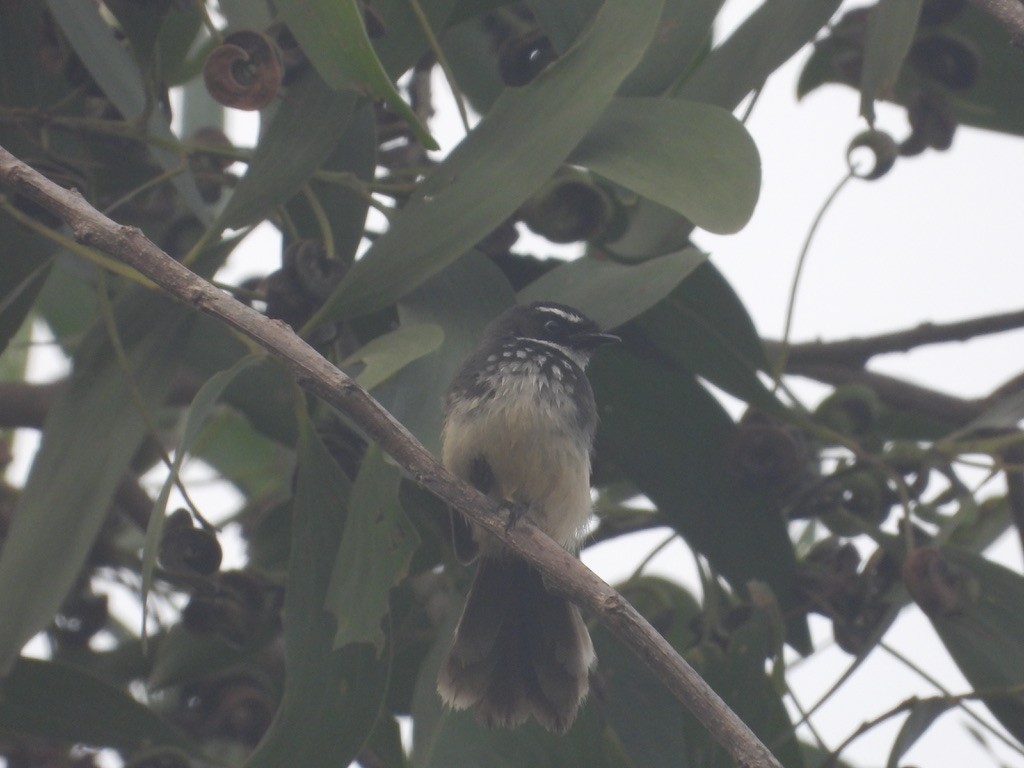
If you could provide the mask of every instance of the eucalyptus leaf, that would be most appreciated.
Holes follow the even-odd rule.
[[[355,89],[368,92],[386,101],[413,129],[423,145],[429,149],[439,148],[407,103],[401,98],[379,60],[367,35],[361,6],[354,0],[278,0],[276,6],[283,19],[320,75],[333,90],[338,91]]]
[[[840,0],[765,0],[728,38],[715,48],[674,91],[681,98],[713,104],[732,110],[752,91],[760,87],[770,75],[802,47],[812,40],[816,32],[824,26],[839,8]]]
[[[738,230],[750,219],[760,191],[760,159],[754,142],[741,123],[727,110],[711,105],[666,98],[618,98],[611,102],[599,121],[570,156],[571,160],[685,216],[696,225],[715,233],[730,233]]]
[[[313,70],[307,70],[289,89],[275,110],[273,117],[250,162],[246,173],[239,182],[218,218],[221,227],[238,228],[260,220],[276,207],[295,195],[338,146],[358,101],[357,95],[351,91],[333,92]]]
[[[101,326],[96,326],[77,357],[72,379],[46,417],[42,443],[18,502],[0,557],[0,602],[4,607],[4,621],[0,623],[0,673],[11,668],[23,644],[49,623],[77,578],[109,511],[110,500],[131,459],[146,433],[145,421],[132,402],[122,370]],[[147,408],[154,410],[162,406],[186,342],[193,314],[185,308],[138,290],[118,306],[117,322],[132,369],[130,373]],[[95,449],[101,435],[105,450]]]
[[[418,535],[406,516],[398,500],[399,469],[387,460],[377,446],[371,446],[366,452],[350,496],[344,529],[330,576],[324,604],[335,619],[334,647],[339,649],[353,643],[371,643],[379,653],[386,639],[380,622],[388,612],[390,591],[407,573],[410,561],[419,543]]]
[[[14,250],[0,267],[0,286],[4,286],[0,295],[0,355],[5,351],[9,342],[22,325],[47,279],[53,262],[49,259],[40,260],[33,255],[24,255]]]
[[[605,329],[616,328],[651,308],[667,296],[706,259],[707,255],[693,248],[680,251],[634,264],[623,264],[588,256],[581,257],[549,271],[519,292],[518,299],[521,303],[545,299],[558,301],[580,309]]]
[[[942,89],[942,94],[957,123],[1017,135],[1024,135],[1024,65],[1018,48],[1006,44],[1007,32],[1001,24],[982,9],[967,3],[941,30],[941,34],[966,46],[976,65],[975,80],[970,87],[957,90]],[[841,72],[836,68],[837,48],[827,38],[817,45],[806,63],[799,80],[797,94],[799,98],[826,83],[841,83],[856,87],[848,72]],[[914,66],[903,66],[890,98],[906,107],[913,104],[923,88],[934,89],[937,83],[918,72]],[[848,25],[840,21],[833,30],[833,36],[841,37],[847,34]]]
[[[660,12],[660,0],[608,0],[572,49],[526,86],[506,89],[487,115],[418,188],[392,222],[389,230],[367,251],[311,321],[313,325],[371,312],[395,301],[463,254],[514,212],[517,206],[549,178],[605,110],[620,82],[635,65],[652,38]]]
[[[103,18],[96,4],[74,0],[47,0],[47,6],[76,53],[104,93],[127,120],[134,120],[146,114],[149,105],[142,73],[129,52],[116,38],[114,30]],[[173,175],[171,182],[178,190],[194,215],[203,223],[208,223],[212,217],[199,192],[192,174],[187,171]],[[150,109],[145,128],[163,142],[173,145],[179,142],[169,128],[167,119],[161,108]],[[165,171],[179,170],[184,164],[183,154],[154,145],[150,150],[154,158]]]
[[[237,375],[261,359],[262,355],[255,354],[243,358],[230,368],[214,375],[201,386],[184,415],[184,424],[180,440],[175,450],[174,459],[152,509],[145,536],[143,551],[141,575],[141,590],[143,605],[145,605],[150,591],[158,552],[166,518],[166,509],[170,494],[179,479],[181,468],[185,458],[224,391]],[[142,636],[145,642],[146,632],[146,617],[148,612],[143,610]]]
[[[308,190],[315,198],[323,213],[323,219],[312,208],[306,194],[299,194],[289,200],[286,209],[299,238],[325,240],[329,234],[333,241],[332,255],[347,264],[352,262],[363,239],[369,203],[366,195],[348,185],[319,179],[314,176],[307,183]],[[373,180],[376,164],[377,128],[373,105],[365,102],[358,106],[337,142],[336,148],[318,168],[323,171],[352,174],[355,180],[367,183]],[[324,232],[325,219],[330,232]]]
[[[293,506],[292,542],[284,610],[284,631],[286,678],[285,689],[276,717],[254,753],[245,763],[246,768],[278,768],[289,764],[309,768],[334,768],[352,763],[377,718],[386,691],[389,665],[386,656],[381,660],[368,644],[349,645],[339,650],[332,647],[335,622],[325,607],[332,566],[342,540],[342,526],[347,527],[358,507],[348,504],[355,492],[318,437],[305,414],[300,414],[299,468]],[[360,606],[349,605],[346,611]]]
[[[753,323],[742,302],[722,275],[711,262],[701,265],[665,299],[636,320],[631,326],[640,332],[645,343],[653,345],[660,353],[685,369],[707,379],[730,394],[770,412],[780,411],[782,407],[758,376],[758,372],[766,370],[768,365],[762,344]]]
[[[694,550],[708,558],[712,566],[739,590],[753,579],[769,584],[784,612],[799,606],[794,579],[796,560],[779,503],[757,489],[738,483],[728,464],[728,443],[735,424],[714,397],[690,374],[630,349],[627,343],[596,356],[589,369],[601,420],[597,438],[597,455],[625,474],[651,501]],[[797,649],[810,647],[806,619],[801,616],[788,624],[789,640]]]
[[[952,658],[975,690],[992,693],[984,698],[985,704],[1005,728],[1019,740],[1024,741],[1024,695],[1018,691],[1024,683],[1024,647],[1020,640],[1024,635],[1024,616],[1020,608],[1024,603],[1024,577],[977,554],[949,546],[941,551],[942,562],[926,576],[934,596],[952,600],[926,612],[935,630]],[[921,602],[920,596],[911,589],[916,601]]]
[[[195,758],[202,759],[202,752],[196,744],[148,707],[134,699],[128,692],[74,666],[43,660],[22,658],[4,679],[0,704],[0,733],[9,736],[49,740],[118,749],[130,752],[149,746],[164,746],[179,749]]]
[[[435,324],[425,323],[423,324],[404,324],[395,330],[372,340],[341,363],[343,367],[362,361],[365,367],[356,378],[357,383],[365,389],[371,390],[394,375],[408,364],[432,352],[440,347],[444,339],[444,331]]]
[[[914,703],[909,713],[895,739],[885,768],[899,768],[902,758],[929,728],[933,725],[935,721],[954,706],[952,701],[937,699],[928,699]]]
[[[872,9],[868,18],[860,87],[861,93],[860,114],[867,119],[868,123],[873,125],[875,117],[874,102],[876,98],[889,96],[894,92],[895,84],[916,32],[923,0],[880,0]]]
[[[685,75],[711,43],[712,25],[725,0],[666,0],[659,26],[659,30],[640,63],[621,85],[619,96],[663,96]]]

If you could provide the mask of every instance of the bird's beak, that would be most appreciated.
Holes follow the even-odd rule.
[[[616,343],[621,341],[620,337],[610,333],[594,332],[587,332],[573,335],[571,339],[573,346],[584,349],[591,349]]]

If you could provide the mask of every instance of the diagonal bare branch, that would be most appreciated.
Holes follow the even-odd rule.
[[[623,597],[576,558],[526,521],[507,531],[501,507],[446,471],[413,435],[364,390],[325,359],[282,322],[269,319],[208,283],[160,250],[136,228],[119,225],[92,207],[77,191],[59,187],[0,147],[0,181],[60,217],[70,228],[76,240],[117,258],[154,282],[173,297],[228,324],[250,338],[283,363],[301,387],[344,413],[406,470],[416,482],[490,531],[515,552],[544,573],[546,583],[591,611],[658,676],[740,766],[752,768],[782,768],[773,755],[680,655]]]

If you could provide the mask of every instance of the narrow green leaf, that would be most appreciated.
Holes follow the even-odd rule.
[[[715,104],[732,111],[753,90],[761,86],[773,72],[813,38],[838,9],[841,0],[766,0],[721,44],[714,49],[676,90],[676,95],[685,99]]]
[[[344,361],[342,367],[350,366],[357,362],[362,362],[365,367],[355,380],[365,389],[370,390],[390,378],[407,365],[440,347],[444,339],[444,334],[441,328],[434,324],[403,324],[394,331],[375,338]]]
[[[363,237],[369,203],[366,195],[346,185],[320,180],[313,177],[308,182],[308,187],[323,210],[333,241],[333,256],[348,264],[353,261]],[[320,166],[320,170],[352,174],[357,179],[368,183],[373,180],[376,165],[377,129],[373,104],[363,102],[356,109],[340,137],[336,148]],[[305,194],[298,194],[287,202],[286,209],[299,238],[324,240],[323,221],[317,216]]]
[[[212,376],[199,390],[184,415],[184,426],[169,473],[154,503],[145,535],[142,560],[141,579],[141,591],[143,606],[147,603],[161,538],[163,534],[168,499],[180,475],[180,470],[185,458],[199,434],[202,427],[226,388],[240,372],[262,359],[263,354],[254,354],[242,358],[231,367]],[[142,636],[145,642],[147,610],[142,611]]]
[[[666,0],[658,32],[640,63],[621,85],[619,96],[661,96],[666,94],[682,77],[711,43],[712,25],[725,0]]]
[[[871,10],[868,18],[860,86],[861,94],[860,113],[873,125],[875,117],[874,102],[877,98],[891,97],[903,63],[908,53],[916,31],[922,0],[880,0]]]
[[[46,0],[50,11],[76,53],[104,93],[128,121],[137,119],[145,113],[147,106],[146,92],[141,71],[129,52],[116,38],[114,31],[101,15],[97,4],[72,0]],[[200,222],[207,223],[211,220],[209,211],[199,192],[191,172],[185,171],[174,176],[171,181]],[[170,143],[178,142],[167,123],[166,117],[161,108],[153,108],[145,128],[156,137]],[[150,152],[164,170],[178,169],[185,163],[184,154],[159,147],[151,147]]]
[[[151,691],[206,680],[231,667],[235,667],[277,639],[277,626],[271,632],[262,632],[241,647],[216,634],[195,634],[179,623],[170,627],[167,632],[153,637],[147,683]]]
[[[429,46],[420,22],[409,0],[373,0],[373,9],[379,16],[386,33],[373,41],[374,48],[386,72],[393,78],[399,77],[417,62],[427,51]],[[446,26],[456,5],[456,0],[418,0],[419,6],[436,37],[448,36]]]
[[[314,71],[308,70],[288,90],[260,141],[246,173],[239,182],[217,220],[222,227],[238,228],[260,220],[276,207],[295,195],[338,146],[358,101],[357,95],[351,91],[333,92]]]
[[[26,256],[16,251],[11,251],[0,266],[0,286],[3,286],[0,298],[0,355],[4,352],[11,339],[22,325],[47,279],[53,262],[49,259],[40,260],[31,255]]]
[[[557,51],[563,52],[569,49],[593,18],[601,4],[601,0],[528,0],[527,5]]]
[[[667,98],[619,98],[613,100],[599,121],[569,157],[572,163],[584,166],[628,188],[685,216],[696,225],[715,233],[730,233],[739,230],[752,215],[760,190],[760,158],[753,140],[740,122],[729,111],[712,105]]]
[[[358,88],[385,100],[412,127],[420,141],[429,149],[439,149],[437,144],[409,106],[398,93],[379,60],[367,36],[361,6],[354,0],[278,0],[276,5],[283,19],[322,78],[336,91]]]
[[[759,378],[758,372],[766,369],[767,362],[762,344],[753,323],[742,302],[718,270],[709,262],[701,265],[664,300],[636,320],[633,325],[642,332],[644,339],[669,359],[689,371],[707,379],[730,394],[772,412],[781,406]]]
[[[931,588],[943,599],[955,600],[949,605],[928,613],[928,617],[950,655],[974,689],[994,693],[985,699],[985,704],[1005,728],[1019,740],[1024,741],[1024,694],[998,694],[1024,685],[1024,613],[1020,610],[1024,602],[1024,577],[979,555],[952,547],[941,549],[945,567],[937,567],[928,576]]]
[[[626,344],[596,356],[589,369],[602,422],[597,437],[597,455],[618,468],[644,493],[696,551],[706,556],[714,568],[739,589],[755,578],[768,583],[785,612],[799,604],[794,587],[795,556],[779,504],[759,490],[738,484],[728,465],[728,442],[735,424],[714,397],[692,375],[632,351]],[[789,623],[790,640],[798,649],[810,645],[805,618]]]
[[[893,743],[887,763],[885,768],[899,768],[901,759],[936,720],[953,706],[952,702],[936,699],[931,699],[915,703],[912,707]]]
[[[378,447],[373,446],[366,451],[352,491],[343,534],[331,574],[325,602],[327,609],[336,619],[337,627],[334,637],[334,648],[342,648],[353,643],[371,642],[379,653],[386,639],[380,622],[388,612],[390,591],[407,573],[412,556],[419,543],[419,536],[407,518],[398,498],[399,468],[387,461]]]
[[[232,407],[217,412],[208,422],[201,435],[192,446],[191,455],[210,465],[226,480],[235,485],[252,503],[265,504],[271,499],[286,498],[290,493],[290,487],[295,461],[294,450],[261,434],[247,418]]]
[[[21,658],[0,685],[0,732],[8,736],[17,736],[118,749],[130,752],[149,746],[165,746],[179,749],[196,758],[203,757],[199,747],[149,708],[135,700],[126,692],[76,667],[48,661]]]
[[[608,0],[593,22],[571,49],[527,86],[506,90],[478,126],[429,176],[394,219],[389,230],[356,264],[314,318],[313,324],[363,314],[392,303],[471,248],[512,213],[520,203],[549,178],[605,110],[620,82],[632,69],[651,40],[660,12],[660,0]]]
[[[978,66],[973,84],[967,88],[955,90],[941,89],[943,98],[951,110],[957,124],[1004,132],[1017,136],[1024,135],[1024,68],[1018,47],[1007,44],[1007,30],[992,16],[974,4],[967,4],[950,20],[932,34],[966,46],[967,56],[974,57]],[[798,86],[798,98],[826,83],[837,83],[857,87],[858,83],[851,80],[848,73],[840,72],[834,64],[843,57],[836,55],[844,44],[836,42],[845,37],[854,22],[848,20],[835,25],[831,36],[816,45],[801,74]],[[932,89],[936,87],[934,78],[927,77],[912,66],[901,67],[893,100],[907,107],[912,106],[919,97],[922,87]]]
[[[110,501],[127,465],[147,430],[128,393],[125,377],[108,342],[105,329],[97,325],[78,356],[70,384],[46,417],[41,445],[25,487],[18,500],[10,530],[0,555],[0,605],[4,605],[4,621],[0,623],[0,673],[11,668],[23,644],[50,622],[79,573],[108,512]],[[132,375],[148,407],[155,410],[163,404],[187,338],[193,313],[182,307],[139,290],[118,308],[118,325],[132,368]]]
[[[707,255],[693,248],[633,264],[624,264],[585,256],[551,270],[518,292],[518,300],[523,303],[543,299],[556,300],[580,309],[606,329],[616,328],[651,308],[667,296],[692,272],[707,259]]]
[[[286,681],[284,694],[274,721],[258,747],[245,764],[246,768],[279,768],[283,766],[302,766],[306,768],[334,768],[351,764],[377,718],[387,687],[389,661],[378,659],[372,646],[365,644],[350,645],[338,650],[331,648],[336,624],[324,606],[334,560],[341,544],[345,510],[353,489],[316,434],[311,423],[299,409],[300,436],[297,484],[292,509],[292,540],[284,612]],[[359,609],[362,596],[357,594],[355,603],[345,607],[346,611]]]

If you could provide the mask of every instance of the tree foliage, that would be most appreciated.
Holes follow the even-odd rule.
[[[1024,577],[985,558],[984,549],[1011,526],[1024,531],[1024,458],[1020,378],[975,402],[871,376],[864,366],[874,354],[1020,326],[1021,317],[1005,316],[829,345],[764,342],[728,282],[689,240],[694,229],[734,233],[751,217],[761,184],[757,147],[733,112],[783,63],[812,41],[799,95],[831,82],[859,88],[869,124],[878,98],[906,106],[911,132],[899,142],[874,130],[852,141],[875,152],[874,179],[922,151],[948,149],[958,124],[1024,134],[1024,61],[1008,30],[978,7],[953,0],[890,0],[838,15],[839,0],[767,0],[725,39],[712,38],[722,0],[279,0],[264,2],[17,0],[0,4],[0,145],[117,220],[136,227],[200,276],[215,281],[234,248],[261,222],[282,233],[279,269],[223,289],[292,327],[367,388],[429,449],[438,447],[441,394],[484,324],[513,301],[548,297],[577,306],[625,339],[590,369],[601,416],[594,479],[597,521],[587,545],[665,526],[700,556],[704,594],[639,572],[619,587],[790,768],[822,766],[842,756],[800,740],[786,702],[786,653],[814,654],[807,616],[829,619],[836,643],[859,664],[912,603],[921,608],[974,691],[909,702],[879,719],[908,714],[888,761],[893,766],[946,710],[979,698],[1018,745],[1024,740]],[[596,692],[569,735],[557,738],[533,726],[497,733],[442,709],[433,685],[468,579],[449,551],[445,510],[334,411],[304,396],[279,366],[221,324],[171,301],[113,258],[77,243],[52,216],[19,195],[0,197],[0,428],[37,427],[43,436],[27,480],[0,493],[0,754],[10,766],[93,763],[94,749],[114,749],[129,765],[364,766],[728,766],[727,756],[626,646],[598,628]],[[479,119],[448,155],[432,153],[433,71]],[[47,325],[73,369],[57,386],[27,383],[25,354],[34,322]],[[192,501],[187,465],[201,461],[240,493],[242,503],[222,510]],[[959,460],[969,454],[1006,479],[1006,492],[982,499],[965,484]],[[519,223],[554,242],[581,243],[579,257],[564,263],[516,245]],[[259,111],[256,146],[235,147],[223,132],[227,110]],[[838,385],[812,410],[786,390],[789,372]],[[243,567],[221,568],[224,527],[238,529],[246,547]],[[748,404],[735,421],[714,388]],[[402,747],[397,717],[412,719],[411,750]],[[160,466],[167,481],[153,489],[141,477]]]

